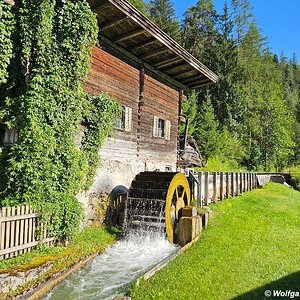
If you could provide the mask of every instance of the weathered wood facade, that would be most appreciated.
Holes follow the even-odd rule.
[[[178,122],[182,103],[185,93],[202,85],[217,81],[217,76],[169,37],[125,0],[89,0],[91,7],[97,15],[100,32],[99,39],[100,47],[94,47],[92,54],[92,69],[85,82],[85,90],[92,95],[98,95],[103,91],[108,93],[116,99],[124,108],[124,120],[119,122],[119,127],[106,142],[100,152],[102,166],[98,171],[94,186],[90,192],[95,194],[108,193],[116,186],[123,186],[128,188],[135,175],[142,171],[165,170],[176,171],[177,154]]]

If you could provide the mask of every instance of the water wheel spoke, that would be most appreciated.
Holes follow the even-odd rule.
[[[184,199],[184,198],[186,191],[184,188],[181,198]]]
[[[178,188],[177,186],[175,192],[176,190],[176,202],[179,198]]]

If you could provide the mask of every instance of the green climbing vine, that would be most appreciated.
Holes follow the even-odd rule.
[[[11,11],[11,6],[3,1],[1,1],[0,4],[0,60],[0,85],[6,82],[8,75],[8,71],[7,69],[11,59],[13,46],[12,39],[12,34],[15,23],[13,14]]]
[[[96,18],[85,0],[23,0],[15,13],[17,22],[16,26],[18,33],[17,43],[18,54],[14,59],[15,70],[12,81],[20,80],[19,85],[26,88],[20,89],[12,88],[11,95],[2,100],[1,115],[8,127],[16,127],[19,131],[19,138],[14,146],[2,152],[2,164],[5,169],[2,180],[1,205],[10,205],[25,202],[32,205],[41,213],[43,223],[47,222],[51,233],[62,239],[69,238],[79,225],[82,215],[82,209],[75,195],[91,184],[99,161],[99,148],[108,134],[119,111],[119,106],[112,98],[105,94],[95,97],[88,97],[82,88],[82,82],[89,69],[92,46],[96,44],[98,33]],[[76,148],[75,140],[78,133],[80,124],[85,124],[86,130],[81,149]]]

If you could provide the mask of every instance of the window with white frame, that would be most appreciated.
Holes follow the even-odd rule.
[[[160,118],[156,116],[154,116],[153,127],[153,136],[158,138],[162,138],[166,140],[170,140],[171,128],[171,121]]]
[[[132,129],[132,110],[130,107],[124,106],[120,113],[119,117],[116,121],[116,128],[120,130],[125,130],[123,131],[130,132]]]

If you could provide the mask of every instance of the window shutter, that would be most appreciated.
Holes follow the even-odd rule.
[[[125,107],[125,123],[124,130],[128,132],[132,130],[132,109],[129,107]]]
[[[171,121],[166,120],[165,123],[165,138],[166,140],[170,140],[171,136]]]
[[[159,135],[159,130],[158,126],[159,122],[159,118],[156,116],[154,116],[153,129],[153,137],[158,137]]]

